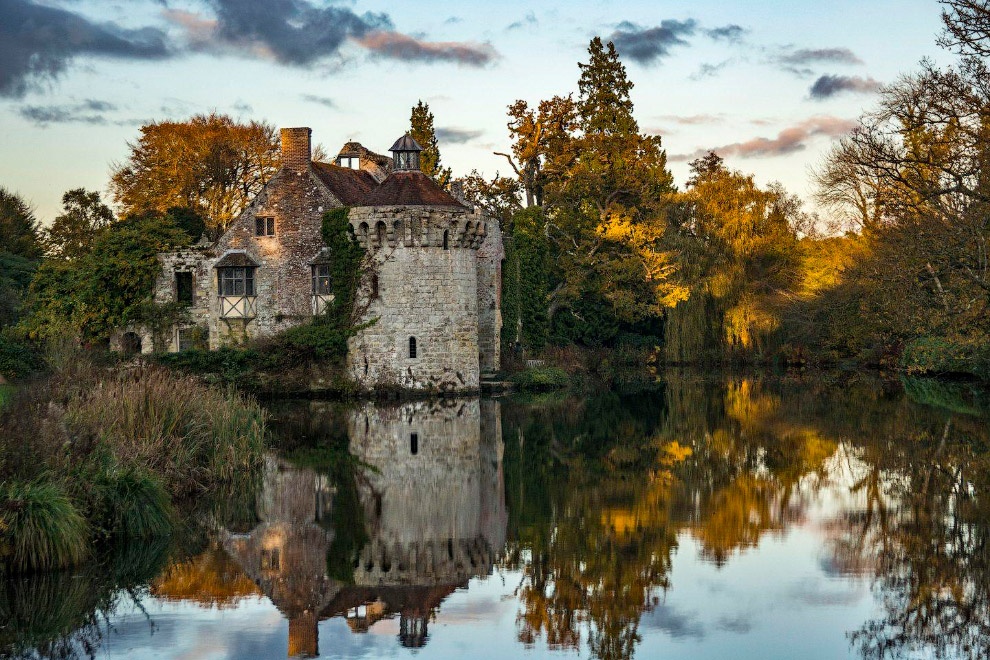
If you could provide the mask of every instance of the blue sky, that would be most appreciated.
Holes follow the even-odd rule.
[[[459,175],[476,168],[489,175],[508,167],[493,151],[508,150],[505,107],[520,97],[534,104],[544,97],[576,91],[577,62],[584,60],[592,36],[614,37],[634,83],[633,98],[641,128],[662,135],[677,182],[687,179],[687,162],[697,151],[717,147],[733,168],[755,173],[760,182],[776,180],[807,199],[809,168],[876,98],[875,88],[915,69],[922,57],[945,58],[935,45],[940,11],[936,0],[727,1],[469,2],[453,3],[293,0],[0,0],[0,185],[26,196],[45,223],[58,213],[63,191],[78,186],[105,191],[110,163],[123,159],[142,122],[217,110],[246,119],[264,119],[278,126],[309,126],[331,153],[350,138],[382,152],[406,129],[411,106],[420,98],[428,101],[437,119],[444,161]]]

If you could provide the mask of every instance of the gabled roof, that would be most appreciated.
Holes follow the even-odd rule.
[[[318,162],[312,162],[312,170],[340,202],[346,206],[360,205],[362,201],[377,184],[373,176],[366,171],[346,168],[333,164]]]
[[[467,207],[441,188],[437,183],[419,170],[394,172],[369,192],[357,206],[446,206],[466,209]]]
[[[230,251],[214,264],[214,268],[233,267],[254,267],[258,265],[255,261],[248,256],[245,251],[241,250]]]

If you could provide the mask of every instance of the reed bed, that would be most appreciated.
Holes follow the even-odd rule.
[[[256,402],[230,389],[214,389],[190,377],[178,375],[158,366],[110,371],[79,360],[66,360],[55,375],[20,387],[0,416],[0,570],[18,572],[72,565],[84,560],[98,542],[119,539],[141,539],[168,535],[175,523],[175,502],[230,484],[259,466],[266,438],[266,416]]]

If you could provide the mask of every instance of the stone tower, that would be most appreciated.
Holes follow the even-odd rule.
[[[481,321],[478,296],[479,268],[478,253],[489,231],[489,219],[464,205],[441,188],[419,169],[420,146],[406,134],[392,145],[393,170],[385,180],[364,199],[361,205],[351,209],[349,219],[358,241],[369,251],[374,273],[362,294],[368,305],[366,320],[374,322],[352,339],[348,358],[352,376],[361,384],[447,391],[477,390],[480,378],[479,333]]]

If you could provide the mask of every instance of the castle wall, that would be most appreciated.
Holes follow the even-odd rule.
[[[479,386],[477,248],[484,239],[485,224],[482,217],[457,208],[404,207],[362,207],[352,209],[349,218],[356,235],[369,251],[378,282],[376,298],[367,286],[361,295],[371,299],[364,319],[377,321],[350,340],[348,360],[350,373],[356,381],[366,386],[393,385],[409,388],[454,391],[476,390]],[[416,340],[416,357],[410,357],[410,337]],[[384,243],[378,239],[379,230],[384,234]],[[447,232],[447,249],[444,249],[444,232]]]
[[[502,263],[505,257],[501,231],[497,219],[491,219],[488,223],[488,232],[478,252],[478,272],[477,291],[479,320],[478,335],[480,370],[482,374],[492,374],[500,370],[501,360],[500,352],[502,323],[501,306],[502,282]]]

